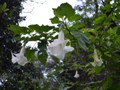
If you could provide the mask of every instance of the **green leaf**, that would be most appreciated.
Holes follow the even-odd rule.
[[[49,25],[43,26],[45,25],[40,26],[37,24],[33,25],[29,25],[29,27],[28,25],[29,29],[33,31],[34,30],[39,33],[47,32],[55,27],[53,26],[47,26]]]
[[[35,30],[39,30],[40,26],[37,24],[33,25],[30,25],[28,26],[31,31]]]
[[[74,24],[73,23],[72,28],[77,29],[81,28],[85,26],[85,24],[80,22],[78,22]]]
[[[73,34],[76,39],[77,39],[80,46],[85,50],[87,49],[86,43],[89,43],[89,39],[81,32],[79,31],[73,30]]]
[[[117,32],[115,33],[118,35],[120,35],[120,27],[114,27],[113,30]]]
[[[103,8],[103,9],[106,13],[111,11],[111,5],[110,4],[106,4]]]
[[[4,11],[5,8],[6,10],[7,5],[5,1],[2,7]]]
[[[106,16],[104,15],[101,16],[95,19],[93,23],[96,25],[101,24],[104,22]]]
[[[97,67],[95,67],[95,74],[98,74],[103,70],[104,66],[100,66],[102,67],[99,66]]]
[[[7,7],[7,5],[5,1],[2,6],[1,4],[0,7],[0,12],[3,11],[4,12],[8,10]]]
[[[30,41],[35,41],[40,40],[40,36],[32,36],[34,37],[30,37],[29,40]]]
[[[39,55],[38,54],[38,58],[43,66],[44,64],[45,66],[47,59],[47,54],[45,50]]]
[[[82,17],[78,14],[75,14],[71,16],[67,19],[70,21],[73,21],[78,20]]]
[[[47,40],[40,40],[42,41],[38,43],[38,48],[42,51],[46,50]]]
[[[40,44],[39,42],[38,45],[39,50],[40,48],[41,53],[38,57],[38,58],[42,64],[43,65],[45,65],[47,60],[47,54],[46,50],[47,40],[41,40]]]
[[[52,23],[53,24],[61,22],[58,17],[54,16],[56,17],[50,19]]]
[[[20,37],[20,35],[17,36],[16,34],[14,37],[15,40],[19,40],[19,41],[27,39],[24,37]]]
[[[68,18],[74,15],[75,13],[75,11],[70,4],[66,3],[64,3],[60,5],[57,9],[53,9],[54,11],[55,16],[60,17],[58,18],[63,18],[65,16],[67,18]]]
[[[10,25],[10,27],[8,29],[12,30],[15,34],[28,34],[29,31],[27,27],[25,27],[14,25]]]
[[[59,60],[58,58],[52,55],[51,54],[52,59],[56,62],[60,61]]]
[[[34,52],[35,54],[35,50],[34,49],[30,49],[29,47],[27,48],[26,49],[25,55],[29,61],[33,61],[35,59]]]

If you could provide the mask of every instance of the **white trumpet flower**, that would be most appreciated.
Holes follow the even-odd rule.
[[[92,62],[92,64],[95,68],[97,66],[101,66],[103,63],[102,59],[100,59],[102,58],[98,59],[98,55],[96,49],[94,49],[94,57],[93,55],[94,62]]]
[[[13,65],[14,63],[18,63],[19,65],[23,66],[28,62],[26,57],[24,55],[25,51],[25,47],[21,47],[23,48],[19,51],[21,52],[17,54],[12,53],[12,61]]]
[[[79,78],[80,74],[79,76],[77,69],[76,72],[74,76],[74,78]]]
[[[48,47],[49,50],[51,55],[55,56],[56,57],[61,60],[64,59],[66,53],[70,52],[74,50],[74,48],[70,46],[66,46],[66,44],[68,41],[69,40],[64,40],[64,35],[63,31],[60,31],[58,37],[58,39],[55,39]]]

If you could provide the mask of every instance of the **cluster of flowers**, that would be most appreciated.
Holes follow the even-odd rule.
[[[50,50],[50,54],[56,57],[61,60],[63,60],[65,56],[66,53],[71,52],[75,49],[74,48],[70,46],[66,46],[67,42],[69,42],[69,40],[65,40],[64,38],[64,34],[62,30],[59,32],[58,39],[56,39],[49,45],[48,46],[49,52]],[[25,47],[24,45],[20,51],[20,53],[14,54],[16,53],[12,53],[12,63],[19,63],[17,64],[24,66],[27,62],[28,64],[28,61],[26,57],[24,55],[25,51]]]
[[[51,43],[48,45],[48,48],[50,52],[50,54],[56,57],[60,60],[63,60],[65,56],[66,53],[71,52],[75,49],[69,45],[70,46],[66,46],[66,45],[69,41],[70,40],[65,40],[64,38],[64,34],[62,30],[61,30],[58,35],[58,39],[56,39]],[[17,63],[22,66],[24,66],[27,62],[28,64],[28,61],[26,57],[24,55],[25,51],[25,47],[24,45],[20,51],[20,53],[14,54],[16,53],[12,53],[12,63]],[[99,60],[98,57],[96,49],[94,49],[94,54],[93,59],[94,57],[94,62],[91,63],[94,67],[99,66],[101,66],[103,62],[100,58]],[[79,78],[79,75],[77,69],[74,76],[75,78]]]

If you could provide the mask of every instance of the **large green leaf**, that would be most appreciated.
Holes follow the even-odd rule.
[[[81,32],[79,31],[73,30],[73,34],[76,39],[77,39],[80,46],[85,50],[87,49],[86,43],[89,43],[89,39]]]
[[[27,27],[25,27],[14,25],[10,25],[9,29],[11,30],[16,34],[28,34],[29,31]]]
[[[50,19],[52,23],[53,24],[61,22],[60,21],[58,17],[56,16]]]
[[[81,17],[81,15],[77,14],[75,14],[71,16],[67,19],[70,21],[79,20]]]
[[[54,11],[55,16],[62,18],[65,16],[67,18],[68,18],[74,15],[75,13],[75,11],[70,4],[66,3],[64,3],[60,5],[57,9],[53,9]]]
[[[28,26],[30,30],[34,30],[39,33],[47,32],[55,27],[51,26],[45,25],[47,26],[44,25],[40,26],[37,24],[33,25],[30,25]]]

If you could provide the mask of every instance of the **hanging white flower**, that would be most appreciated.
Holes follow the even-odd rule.
[[[79,76],[77,69],[74,76],[74,78],[79,78],[80,74]]]
[[[104,63],[103,62],[101,58],[99,60],[98,55],[96,49],[94,49],[94,57],[93,55],[94,62],[92,64],[94,67],[99,66],[100,66]]]
[[[26,57],[24,55],[25,51],[25,47],[21,47],[23,48],[19,51],[21,52],[17,54],[12,53],[12,61],[13,65],[14,63],[18,63],[18,64],[23,66],[28,62]]]
[[[56,57],[61,60],[64,59],[66,53],[70,52],[74,50],[74,48],[70,46],[66,46],[66,44],[68,41],[69,40],[64,40],[64,34],[62,30],[59,32],[58,39],[55,39],[48,47],[49,50],[51,55],[55,56]]]

